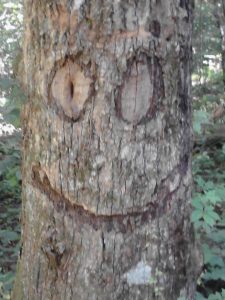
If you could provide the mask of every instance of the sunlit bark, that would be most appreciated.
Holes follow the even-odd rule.
[[[175,300],[181,295],[194,300],[195,285],[198,265],[190,219],[191,175],[191,114],[190,73],[191,53],[192,1],[161,0],[115,0],[37,1],[25,0],[25,29],[24,48],[25,78],[29,99],[23,113],[24,134],[23,153],[23,243],[17,279],[13,298],[32,299],[118,300],[155,299]]]

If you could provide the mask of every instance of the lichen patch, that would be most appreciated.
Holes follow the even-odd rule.
[[[123,278],[126,279],[129,286],[134,285],[143,285],[150,284],[151,273],[152,269],[146,262],[142,261],[140,261],[136,266],[123,275]]]

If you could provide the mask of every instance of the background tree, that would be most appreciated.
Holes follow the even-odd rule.
[[[194,31],[193,41],[194,65],[192,77],[193,89],[193,120],[195,139],[193,154],[193,175],[195,184],[192,202],[193,207],[192,218],[198,238],[202,246],[204,261],[204,267],[201,275],[198,281],[198,291],[196,295],[196,300],[223,300],[225,297],[225,265],[224,256],[225,234],[224,230],[225,218],[224,193],[225,195],[225,140],[224,115],[219,114],[215,119],[215,113],[223,107],[224,101],[224,88],[222,66],[221,36],[218,26],[218,20],[214,15],[215,7],[220,1],[213,4],[213,1],[201,0],[196,1]]]
[[[218,65],[220,66],[220,60],[221,46],[220,33],[218,29],[217,20],[214,16],[213,12],[215,7],[211,0],[196,0],[195,3],[194,19],[193,36],[193,73],[194,75],[198,74],[198,81],[201,83],[205,83],[209,78],[209,64]],[[194,82],[195,84],[195,77]],[[195,90],[194,93],[195,96]]]
[[[191,55],[192,1],[65,1],[28,1],[24,2],[25,22],[24,49],[25,82],[29,100],[23,111],[23,198],[22,217],[23,223],[22,250],[14,292],[14,299],[175,299],[181,295],[189,299],[194,299],[196,276],[198,263],[194,249],[193,231],[190,222],[191,174],[190,170],[191,140],[190,69]]]
[[[216,21],[216,23],[219,29],[221,42],[221,52],[222,58],[221,63],[223,74],[224,90],[225,88],[225,30],[225,2],[224,0],[220,0],[218,1],[213,1],[214,7],[214,14]]]

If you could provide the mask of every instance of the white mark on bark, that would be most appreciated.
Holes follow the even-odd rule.
[[[74,8],[78,10],[82,4],[83,4],[84,0],[75,0],[74,6],[76,7]]]
[[[151,267],[144,262],[142,261],[140,261],[136,266],[122,276],[128,281],[129,286],[134,285],[143,285],[150,284],[151,272]]]

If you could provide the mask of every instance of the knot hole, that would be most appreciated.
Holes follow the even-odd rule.
[[[69,84],[69,94],[71,101],[73,99],[74,93],[74,85],[72,81],[70,81]]]

